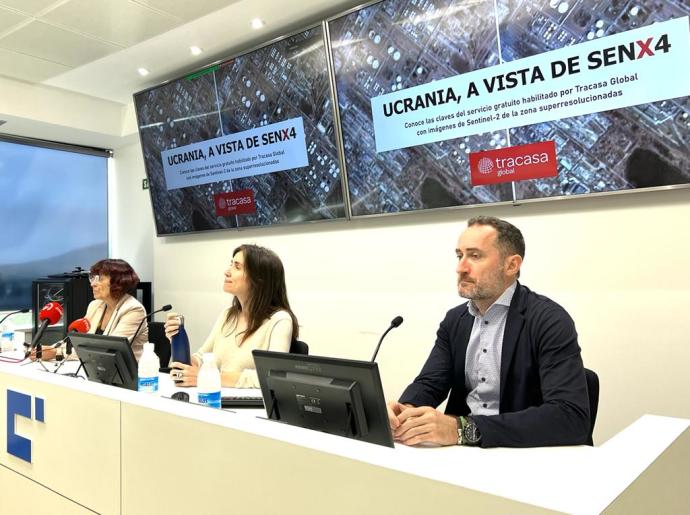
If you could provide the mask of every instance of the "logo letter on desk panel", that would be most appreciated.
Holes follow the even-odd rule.
[[[16,416],[22,416],[31,420],[31,396],[7,389],[7,415],[6,419],[7,427],[7,452],[19,458],[31,463],[31,440],[30,440],[15,433],[15,424]],[[35,419],[44,423],[44,400],[40,398],[35,398]]]

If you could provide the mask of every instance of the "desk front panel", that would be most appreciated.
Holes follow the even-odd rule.
[[[556,513],[538,507],[351,459],[215,424],[123,403],[122,410],[122,438],[123,504],[123,513],[202,513],[206,514],[245,513],[278,513],[308,515],[370,513],[416,514],[429,512],[450,513],[469,510],[473,513]]]
[[[43,488],[57,492],[78,504],[102,514],[120,514],[120,402],[49,382],[38,381],[19,375],[14,375],[0,371],[0,465],[35,482],[34,495],[41,497]],[[30,456],[17,457],[8,439],[8,430],[28,441]],[[30,406],[30,417],[15,414],[17,405]],[[55,380],[67,384],[81,380],[64,377]],[[43,416],[40,415],[40,403],[43,407]],[[31,490],[27,484],[22,491]],[[14,499],[16,492],[9,491]]]

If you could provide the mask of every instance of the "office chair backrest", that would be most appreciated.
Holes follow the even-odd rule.
[[[293,340],[290,347],[289,353],[304,355],[309,355],[309,347],[305,342],[297,340]]]
[[[588,445],[593,445],[593,433],[595,425],[598,408],[599,396],[599,379],[596,373],[589,369],[585,368],[586,381],[587,385],[590,414],[590,428]]]
[[[169,340],[165,336],[164,322],[149,322],[148,326],[149,342],[154,343],[154,351],[159,358],[161,367],[168,367],[171,355],[171,348]]]

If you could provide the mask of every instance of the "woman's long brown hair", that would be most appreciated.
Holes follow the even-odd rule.
[[[233,251],[233,257],[239,252],[243,252],[244,258],[244,269],[250,288],[249,296],[245,306],[240,305],[239,300],[235,297],[225,322],[226,325],[238,320],[240,313],[246,313],[248,326],[242,338],[242,343],[260,328],[264,321],[278,311],[283,310],[289,313],[292,320],[292,339],[296,340],[298,336],[298,322],[289,305],[283,265],[279,257],[272,251],[266,248],[251,244],[242,244]]]

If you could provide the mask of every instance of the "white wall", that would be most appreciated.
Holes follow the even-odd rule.
[[[690,277],[688,273],[690,188],[508,206],[473,208],[314,224],[155,238],[153,246],[155,304],[169,303],[185,315],[193,347],[199,347],[219,312],[231,300],[222,291],[223,273],[234,247],[246,241],[270,247],[282,257],[286,268],[290,300],[300,322],[301,337],[310,345],[311,353],[368,360],[380,335],[394,316],[401,314],[406,322],[388,337],[378,357],[387,398],[395,398],[418,372],[433,343],[436,329],[446,310],[461,302],[455,291],[454,248],[457,236],[470,216],[490,214],[507,219],[522,229],[528,246],[522,276],[523,283],[561,303],[575,319],[586,365],[600,374],[601,396],[595,439],[600,444],[644,413],[690,417],[689,335]],[[127,172],[142,177],[144,171],[132,169]]]
[[[128,260],[142,281],[153,281],[153,242],[156,235],[153,220],[149,192],[142,189],[142,179],[146,178],[140,144],[136,143],[115,149],[114,156],[110,161],[109,178],[109,219],[110,257]]]
[[[40,84],[31,84],[0,76],[0,118],[8,122],[2,126],[2,133],[60,142],[104,148],[111,148],[122,144],[135,142],[135,132],[131,130],[131,123],[125,124],[124,119],[132,116],[131,109],[121,104]],[[130,132],[123,133],[123,128]]]

